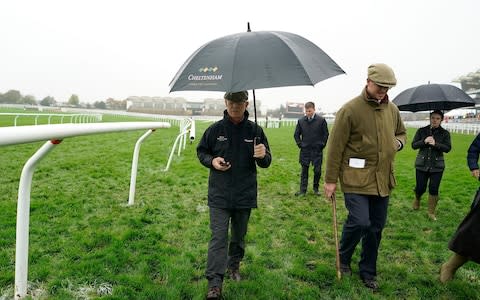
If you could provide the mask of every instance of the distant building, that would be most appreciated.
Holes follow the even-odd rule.
[[[201,102],[194,102],[188,101],[190,102],[186,102],[186,109],[189,114],[194,115],[202,115],[204,111],[204,104]]]
[[[463,76],[461,76],[453,81],[461,84],[461,88],[474,99],[477,105],[479,105],[480,103],[480,68],[476,71]]]
[[[202,101],[188,101],[184,98],[180,97],[159,97],[137,96],[131,96],[126,99],[126,111],[158,114],[175,115],[199,115],[222,116],[225,109],[225,100],[222,98],[207,98]],[[253,100],[250,100],[248,110],[253,119]],[[261,102],[256,99],[257,113],[260,116],[260,108]]]
[[[225,101],[222,97],[221,99],[208,98],[201,101],[188,101],[184,98],[180,97],[159,97],[137,96],[131,96],[126,99],[126,107],[127,111],[157,114],[174,115],[199,115],[222,116],[225,109]],[[251,100],[249,105],[248,110],[253,118],[253,100]],[[257,112],[260,116],[260,108],[261,102],[256,100]]]
[[[304,116],[304,103],[292,102],[287,102],[286,105],[286,109],[284,115],[285,118],[299,118],[303,116]]]
[[[204,99],[203,105],[204,105],[203,115],[209,115],[213,116],[217,115],[220,116],[222,115],[225,108],[225,103],[224,99],[220,99],[206,98],[208,99]]]

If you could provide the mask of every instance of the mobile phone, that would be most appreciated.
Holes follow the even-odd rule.
[[[220,162],[220,165],[223,166],[229,166],[230,164],[230,162]]]

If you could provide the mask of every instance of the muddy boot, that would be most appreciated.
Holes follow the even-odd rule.
[[[468,261],[468,258],[459,255],[455,253],[448,261],[441,266],[440,273],[440,280],[443,284],[444,283],[453,279],[454,275],[458,268],[459,268]]]
[[[437,220],[436,218],[435,211],[438,201],[438,195],[429,195],[428,202],[428,216],[431,220],[435,221]]]
[[[412,205],[413,210],[418,210],[420,207],[420,200],[421,196],[415,193],[415,197]]]

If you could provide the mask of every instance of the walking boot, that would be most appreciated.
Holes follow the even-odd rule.
[[[438,195],[429,195],[428,202],[428,216],[431,220],[436,221],[437,219],[435,214],[435,210],[438,202]]]
[[[421,196],[415,193],[415,198],[412,205],[413,210],[418,210],[420,207],[420,200]]]
[[[452,280],[458,268],[459,268],[468,261],[468,258],[462,256],[455,253],[446,263],[442,264],[440,271],[440,280],[442,283],[446,283],[448,281]]]

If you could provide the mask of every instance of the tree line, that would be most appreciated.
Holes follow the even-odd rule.
[[[17,90],[10,90],[5,93],[0,93],[0,104],[17,104],[32,105],[53,106],[57,106],[58,104],[56,100],[51,96],[47,96],[40,100],[36,99],[33,95],[23,95]],[[104,109],[126,109],[126,100],[114,100],[113,98],[109,98],[105,101],[97,101],[92,104],[89,103],[85,104],[81,104],[78,95],[72,94],[66,104],[70,106],[76,107],[80,107]]]

